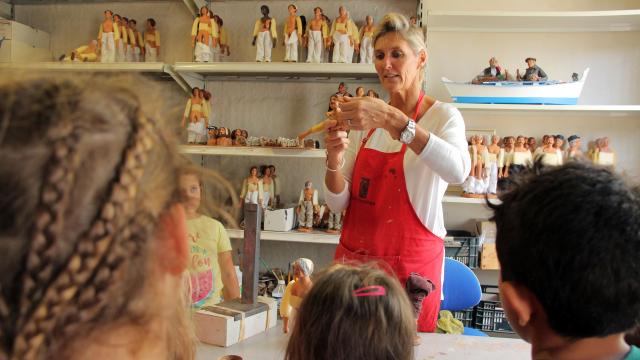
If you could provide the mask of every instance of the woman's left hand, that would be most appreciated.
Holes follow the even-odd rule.
[[[367,96],[358,98],[342,97],[338,98],[338,105],[337,110],[333,116],[335,119],[348,125],[351,130],[368,130],[376,128],[388,128],[390,124],[390,120],[395,114],[399,110],[389,105],[382,100]]]

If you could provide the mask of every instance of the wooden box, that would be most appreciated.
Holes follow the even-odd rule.
[[[196,312],[194,316],[196,335],[199,340],[205,343],[220,346],[227,347],[242,341],[250,337],[261,333],[275,326],[277,322],[277,305],[273,298],[258,296],[258,302],[264,304],[265,310],[256,313],[243,316],[239,314],[233,314],[225,315],[221,314],[219,310],[226,311],[216,306],[211,308],[216,312],[203,309]]]
[[[481,261],[480,265],[481,269],[488,270],[496,270],[500,269],[499,263],[497,255],[495,243],[486,243],[482,245]]]

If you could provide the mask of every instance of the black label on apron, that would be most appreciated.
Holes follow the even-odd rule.
[[[367,178],[361,178],[359,189],[359,197],[363,199],[364,199],[367,197],[368,193],[370,180]]]

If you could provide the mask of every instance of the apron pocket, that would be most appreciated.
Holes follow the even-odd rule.
[[[397,276],[397,274],[403,275],[404,271],[404,266],[402,266],[401,257],[399,256],[380,256],[368,254],[367,250],[360,250],[352,251],[343,246],[342,243],[339,243],[336,250],[335,259],[334,259],[336,263],[351,265],[372,265],[377,268],[381,269],[389,274]]]

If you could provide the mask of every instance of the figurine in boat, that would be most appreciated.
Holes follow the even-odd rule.
[[[506,69],[502,68],[495,57],[491,57],[489,60],[489,67],[486,68],[478,75],[472,80],[472,84],[480,84],[484,82],[490,82],[501,81],[512,80],[512,78]]]
[[[520,69],[517,69],[516,77],[518,81],[544,81],[548,80],[548,76],[536,63],[536,58],[529,57],[525,59],[526,64],[527,62],[528,67],[525,71],[524,75],[520,75]]]

